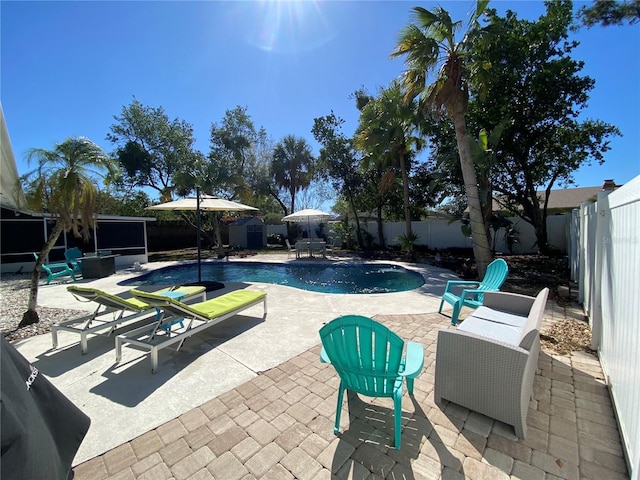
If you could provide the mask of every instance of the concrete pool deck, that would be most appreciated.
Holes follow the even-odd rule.
[[[52,351],[51,334],[43,335],[16,342],[16,348],[92,419],[91,427],[74,460],[76,465],[129,441],[227,392],[319,344],[318,330],[326,322],[342,314],[384,315],[436,313],[446,281],[457,278],[451,271],[425,265],[405,265],[425,276],[426,283],[423,287],[407,292],[361,295],[325,294],[268,284],[226,284],[224,289],[208,293],[209,298],[240,287],[267,292],[267,320],[262,320],[262,306],[256,306],[187,340],[179,352],[168,349],[161,351],[158,372],[152,375],[148,353],[124,346],[122,362],[115,364],[114,337],[95,337],[89,340],[88,355],[81,356],[78,343],[79,336],[63,332],[59,334],[60,348]],[[66,290],[67,283],[39,287],[39,306],[94,311],[95,304],[78,302]],[[118,283],[140,274],[131,270],[118,270],[115,275],[101,279],[75,282],[115,293],[125,292],[129,288]],[[239,261],[287,261],[284,255],[256,255]],[[175,264],[177,262],[155,262],[144,266],[145,271]]]

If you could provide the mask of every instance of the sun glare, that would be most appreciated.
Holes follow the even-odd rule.
[[[276,0],[263,0],[255,2],[247,2],[244,7],[251,10],[249,17],[253,19],[254,29],[245,32],[246,40],[251,44],[263,50],[276,53],[293,54],[313,50],[327,43],[333,36],[332,30],[320,10],[320,2],[311,0],[284,1]]]

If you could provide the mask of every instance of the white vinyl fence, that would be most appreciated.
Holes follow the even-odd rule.
[[[640,242],[640,175],[616,191],[599,193],[596,203],[582,204],[579,215],[580,224],[579,247],[572,258],[570,264],[577,260],[578,266],[576,273],[579,285],[579,298],[589,319],[592,331],[592,347],[597,348],[601,365],[610,390],[628,462],[631,480],[638,480],[640,469],[640,376],[638,372],[640,365]]]
[[[427,246],[432,249],[463,248],[472,248],[471,238],[463,236],[460,220],[451,223],[447,220],[439,220],[417,221],[412,222],[412,230],[418,236],[417,245]],[[548,241],[550,245],[562,252],[566,252],[568,247],[570,214],[547,216]],[[537,253],[537,246],[534,228],[530,224],[519,218],[510,218],[517,232],[517,242],[513,247],[513,253],[518,254]],[[387,245],[399,245],[397,238],[405,233],[405,222],[383,222],[383,234]],[[509,253],[509,249],[505,240],[504,229],[500,229],[496,236],[496,251],[500,253]],[[360,225],[378,242],[377,224],[375,221],[363,221]],[[286,225],[267,225],[267,234],[277,233],[287,235]],[[325,224],[323,232],[331,236],[331,224]]]
[[[472,248],[471,238],[463,236],[460,220],[451,223],[447,220],[412,221],[412,230],[418,237],[416,244],[426,246],[432,249],[442,249],[459,247]],[[513,254],[537,253],[537,246],[534,228],[530,224],[519,218],[510,218],[517,232],[517,242],[513,247]],[[567,224],[570,219],[569,214],[547,216],[547,221],[548,243],[562,252],[567,251]],[[405,222],[384,222],[383,229],[386,245],[399,245],[397,238],[405,233]],[[496,251],[502,253],[510,253],[505,239],[504,229],[499,229],[496,236]],[[363,224],[368,232],[377,240],[377,222],[369,221]]]

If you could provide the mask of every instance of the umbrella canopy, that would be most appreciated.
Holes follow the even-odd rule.
[[[213,211],[235,211],[258,210],[257,208],[253,207],[214,196],[206,195],[200,195],[200,200],[199,209]],[[185,197],[185,198],[148,207],[147,210],[189,210],[196,211],[198,207],[197,197]]]
[[[236,202],[231,201],[218,197],[199,193],[199,189],[196,189],[197,193],[197,197],[186,197],[182,199],[152,206],[145,209],[150,210],[170,210],[197,211],[197,225],[198,281],[201,282],[201,256],[200,233],[200,211],[239,211],[258,210],[257,208]]]
[[[308,222],[312,220],[316,221],[320,221],[325,220],[332,217],[332,215],[322,211],[314,209],[304,209],[299,211],[292,214],[286,216],[282,218],[282,221],[303,222]]]
[[[322,211],[314,209],[304,209],[299,211],[292,214],[286,216],[282,218],[282,221],[293,222],[306,222],[308,235],[311,236],[311,229],[310,225],[311,221],[318,222],[328,219],[332,217],[332,215]]]

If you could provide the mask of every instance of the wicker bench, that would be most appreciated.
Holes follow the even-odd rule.
[[[518,437],[524,439],[526,434],[526,420],[530,400],[532,396],[534,375],[536,371],[540,346],[539,331],[549,291],[546,287],[535,297],[502,292],[485,292],[484,305],[468,317],[455,329],[442,330],[438,332],[434,394],[436,403],[441,404],[443,400],[447,400],[513,426]]]

